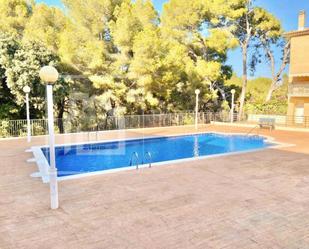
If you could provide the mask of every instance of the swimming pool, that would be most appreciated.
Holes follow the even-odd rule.
[[[213,155],[219,155],[228,153],[243,152],[261,149],[269,147],[273,145],[264,137],[240,135],[229,135],[214,133],[197,134],[159,137],[144,138],[94,143],[90,144],[68,145],[56,147],[56,163],[58,171],[58,177],[70,176],[75,175],[94,172],[108,171],[118,169],[134,168],[138,165],[148,165],[187,159],[195,159]],[[43,171],[48,172],[46,168],[46,164],[49,165],[49,151],[48,147],[40,147],[40,153],[44,155],[45,167]],[[40,167],[41,172],[43,167]]]

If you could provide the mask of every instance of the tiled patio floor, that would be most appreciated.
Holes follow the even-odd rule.
[[[259,248],[285,248],[290,249],[309,248],[309,133],[278,131],[270,132],[266,130],[262,133],[275,137],[278,141],[292,143],[297,146],[280,149],[270,149],[258,152],[202,160],[135,171],[125,171],[118,173],[88,177],[59,182],[60,209],[56,211],[49,210],[49,186],[44,184],[38,179],[28,177],[36,169],[36,165],[25,162],[32,154],[24,152],[27,147],[25,140],[0,141],[0,249],[13,248],[37,249],[62,248],[68,249],[89,248],[103,249],[130,248],[134,249],[141,248],[238,248],[250,249]],[[149,135],[154,135],[191,132],[192,128],[182,128],[143,130]],[[236,128],[216,126],[206,126],[201,131],[246,132],[249,128]],[[116,132],[100,134],[100,139],[118,137]],[[131,137],[143,135],[138,130],[120,135]],[[32,144],[42,144],[44,139],[36,138]],[[69,141],[63,137],[58,139],[59,143]],[[75,140],[87,139],[86,135]]]

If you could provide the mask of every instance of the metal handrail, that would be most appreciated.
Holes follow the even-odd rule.
[[[133,164],[133,160],[134,156],[136,159],[136,168],[138,171],[139,167],[139,163],[138,165],[139,157],[137,152],[133,152],[131,158],[130,162],[130,166],[134,165]]]
[[[149,168],[153,167],[152,166],[152,156],[150,152],[146,152],[145,155],[144,159],[146,159],[147,155],[148,156],[149,162]],[[144,165],[144,162],[143,163]]]
[[[261,126],[257,125],[255,126],[251,129],[249,131],[246,135],[247,136],[249,136],[253,131],[259,127]],[[258,133],[256,134],[255,135],[255,136],[259,136],[259,133]]]

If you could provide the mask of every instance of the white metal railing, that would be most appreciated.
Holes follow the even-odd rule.
[[[88,132],[88,136],[95,137],[97,140],[98,135],[97,131],[112,130],[118,130],[142,128],[164,127],[173,126],[194,125],[195,115],[192,111],[191,113],[180,113],[158,114],[135,115],[119,116],[111,116],[98,120],[90,119],[85,122],[81,122],[80,120],[68,119],[56,119],[54,124],[55,126],[55,133],[61,134],[68,133]],[[231,123],[229,122],[240,123],[238,122],[258,124],[260,118],[274,118],[276,126],[283,126],[309,128],[309,116],[303,116],[299,117],[294,116],[274,115],[252,114],[248,114],[241,117],[236,113],[233,116],[233,120],[231,120],[231,114],[228,112],[221,112],[217,113],[205,112],[207,113],[200,112],[198,116],[198,124],[206,124],[213,121]],[[0,137],[25,137],[27,134],[27,120],[0,120]],[[43,135],[47,134],[48,128],[47,119],[33,119],[30,123],[32,136]]]
[[[290,96],[305,97],[309,97],[309,82],[308,82],[301,84],[297,84],[293,83],[289,84],[289,90],[288,92]]]
[[[231,116],[228,116],[225,111],[220,113],[216,113],[212,114],[211,119],[211,121],[222,122],[246,123],[251,124],[258,124],[260,120],[261,119],[266,118],[270,118],[274,120],[275,127],[276,126],[294,127],[301,128],[309,128],[309,116],[303,116],[281,115],[259,114],[249,114],[243,115],[241,118],[236,112],[233,116],[233,120],[231,120]]]
[[[285,115],[281,115],[253,114],[248,114],[247,117],[247,121],[245,122],[252,123],[258,123],[260,119],[266,118],[270,118],[273,119],[276,126],[294,127],[305,128],[309,128],[309,116],[301,116]]]
[[[266,118],[270,118],[274,119],[276,124],[286,124],[287,120],[287,116],[285,115],[276,115],[260,114],[248,114],[247,121],[250,122],[259,122],[260,119]]]
[[[143,128],[162,127],[171,126],[194,125],[195,115],[192,111],[189,113],[179,113],[157,114],[134,115],[118,116],[111,116],[98,120],[91,119],[81,122],[79,120],[69,119],[55,119],[55,133],[66,133],[89,132],[108,130],[117,130],[126,129]],[[0,137],[22,137],[27,135],[27,120],[0,120]],[[48,124],[47,119],[32,119],[30,123],[32,136],[43,135],[47,134],[48,128]],[[204,113],[200,112],[198,116],[198,123],[203,124],[211,121],[212,113]]]

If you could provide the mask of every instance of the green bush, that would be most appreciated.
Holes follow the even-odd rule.
[[[192,113],[192,115],[190,114],[186,114],[183,119],[183,124],[186,125],[190,125],[194,124],[194,117]]]
[[[0,137],[9,137],[10,133],[9,135],[9,122],[7,121],[1,121],[0,124]]]

